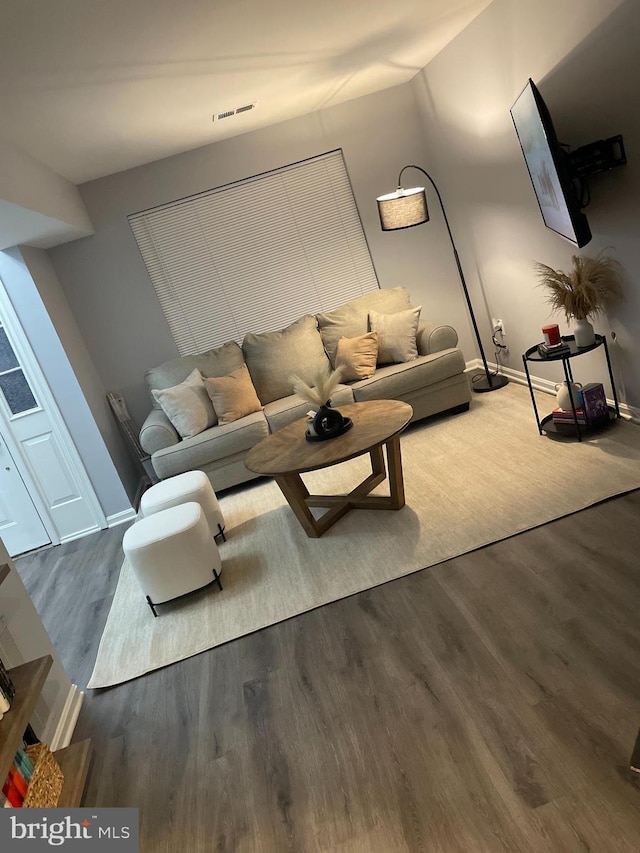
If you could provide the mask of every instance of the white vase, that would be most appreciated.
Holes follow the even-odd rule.
[[[570,390],[566,381],[555,386],[557,392],[556,397],[557,404],[559,408],[565,411],[572,411],[574,406],[579,409],[580,403],[578,394],[582,389],[582,384],[572,382]]]
[[[576,318],[573,331],[574,331],[575,342],[577,347],[586,347],[595,344],[595,336],[592,324],[586,319],[580,319]]]

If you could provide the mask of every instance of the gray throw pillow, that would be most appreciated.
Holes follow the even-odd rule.
[[[292,394],[291,374],[296,374],[309,384],[313,384],[319,374],[328,375],[330,368],[314,316],[306,315],[286,328],[273,332],[256,334],[250,333],[245,336],[242,347],[248,369],[260,401],[264,405]]]
[[[378,338],[378,364],[403,363],[416,359],[418,355],[416,337],[420,316],[421,306],[390,314],[380,314],[375,311],[369,311],[369,320],[371,331],[377,332]]]
[[[152,391],[152,394],[182,438],[189,438],[195,436],[216,423],[216,415],[211,401],[207,392],[200,372],[194,369],[184,382],[170,388]]]

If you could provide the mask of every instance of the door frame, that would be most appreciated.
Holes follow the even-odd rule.
[[[9,418],[0,405],[0,432],[19,471],[53,545],[72,540],[107,527],[107,521],[85,467],[49,386],[4,286],[0,279],[0,310],[3,322],[11,337],[11,341],[40,407],[46,411],[51,421],[52,430],[58,442],[70,472],[76,480],[81,495],[86,501],[96,526],[69,536],[60,537],[50,516],[46,504],[42,498],[37,477],[30,469],[14,436]]]

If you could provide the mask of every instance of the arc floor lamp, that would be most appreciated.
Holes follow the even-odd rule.
[[[429,215],[425,187],[417,187],[406,190],[402,187],[402,175],[406,169],[416,169],[425,175],[435,191],[440,205],[452,248],[458,272],[484,367],[484,376],[478,375],[472,382],[472,389],[477,392],[489,392],[505,386],[509,383],[506,377],[496,372],[490,372],[487,362],[469,294],[456,247],[439,190],[430,175],[421,166],[407,165],[401,169],[398,180],[398,187],[395,192],[377,197],[377,203],[382,231],[400,230],[422,224],[429,221]]]

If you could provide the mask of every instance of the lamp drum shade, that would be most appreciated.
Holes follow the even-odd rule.
[[[406,190],[400,188],[395,192],[377,197],[377,203],[382,231],[389,231],[412,227],[429,221],[429,216],[425,190],[422,186]]]

